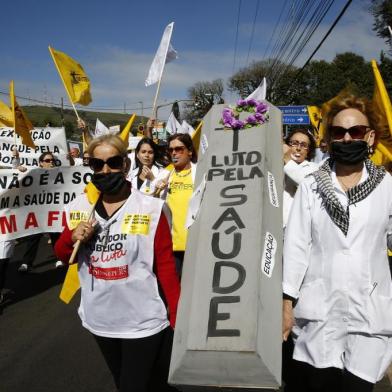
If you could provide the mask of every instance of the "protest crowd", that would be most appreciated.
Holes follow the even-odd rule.
[[[198,156],[208,147],[200,136],[202,126],[190,132],[173,131],[165,144],[158,145],[151,136],[158,121],[153,115],[134,149],[128,145],[130,123],[125,132],[94,134],[78,116],[78,126],[85,139],[85,149],[49,148],[34,157],[35,139],[28,141],[31,129],[27,125],[21,134],[22,144],[32,149],[30,162],[36,161],[36,165],[23,165],[16,145],[10,153],[10,166],[1,168],[2,210],[7,214],[0,218],[0,305],[12,300],[5,292],[7,272],[16,243],[27,243],[27,249],[18,266],[18,273],[27,277],[34,268],[39,244],[43,237],[53,248],[56,261],[52,268],[67,268],[69,275],[74,274],[81,289],[81,299],[78,312],[82,325],[96,342],[111,373],[118,391],[176,391],[176,387],[167,383],[184,265],[192,262],[192,254],[187,253],[188,229],[198,214],[189,207],[195,191]],[[386,167],[372,160],[382,136],[377,107],[368,99],[344,92],[333,99],[323,114],[323,135],[314,127],[294,128],[281,137],[282,155],[281,170],[284,174],[283,192],[278,196],[282,203],[283,261],[282,301],[282,310],[283,378],[285,391],[335,391],[370,392],[383,377],[392,361],[392,309],[391,260],[387,250],[392,248],[392,178]],[[248,117],[248,128],[261,127],[268,121],[268,108],[264,95],[237,102],[237,107],[252,106],[254,114]],[[222,106],[222,125],[225,131],[239,131],[239,139],[247,137],[244,121],[232,118],[230,110]],[[56,63],[66,54],[50,49]],[[89,101],[86,93],[74,101],[84,104]],[[13,127],[17,133],[21,128],[14,119]],[[155,83],[154,76],[149,75],[149,84]]]

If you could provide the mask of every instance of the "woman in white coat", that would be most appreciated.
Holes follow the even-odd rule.
[[[292,204],[297,188],[307,175],[317,170],[319,165],[310,161],[314,158],[316,145],[315,141],[312,135],[306,129],[295,129],[289,133],[285,140],[284,149],[284,166],[285,182],[283,200],[283,225],[286,226]]]
[[[377,118],[368,100],[347,96],[335,101],[327,118],[327,139],[331,156],[318,170],[302,182],[295,197],[285,234],[283,286],[283,337],[285,341],[292,328],[295,344],[293,357],[296,365],[298,381],[293,390],[310,391],[372,391],[374,384],[381,379],[391,360],[392,348],[392,287],[387,255],[387,243],[392,233],[392,177],[382,168],[374,166],[368,157],[377,140],[376,125]]]
[[[155,188],[154,183],[162,169],[162,166],[160,162],[158,149],[154,141],[149,138],[142,138],[139,142],[135,150],[135,156],[136,168],[131,171],[129,175],[128,180],[132,183],[132,187],[139,190],[144,193],[150,195],[154,194]]]

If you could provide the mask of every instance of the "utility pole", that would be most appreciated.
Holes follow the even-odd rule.
[[[124,114],[126,114],[126,104],[124,101]]]

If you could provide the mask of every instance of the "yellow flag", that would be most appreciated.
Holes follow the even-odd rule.
[[[127,146],[128,148],[129,142],[129,134],[134,121],[136,117],[136,114],[133,114],[124,128],[118,136],[122,139]]]
[[[0,126],[11,127],[13,127],[13,118],[12,111],[4,102],[0,101]]]
[[[49,50],[58,71],[61,79],[68,94],[69,98],[72,103],[78,103],[82,105],[87,105],[92,101],[90,91],[90,81],[81,65],[65,53],[55,50],[49,46]]]
[[[372,102],[375,110],[380,116],[378,126],[378,130],[380,133],[379,143],[376,147],[376,151],[372,158],[373,163],[383,165],[391,161],[392,153],[392,107],[391,102],[375,60],[372,60],[371,63],[373,71],[375,84],[373,98]]]
[[[69,266],[63,285],[59,296],[61,300],[67,304],[69,304],[69,303],[80,287],[80,282],[78,276],[78,264],[73,264]]]
[[[32,148],[36,148],[29,132],[35,128],[33,126],[21,108],[18,104],[15,97],[14,90],[14,83],[15,82],[11,81],[10,86],[10,96],[12,112],[13,121],[13,125],[15,133],[21,137],[22,144],[26,145]]]
[[[319,107],[315,106],[307,106],[307,108],[312,126],[317,130],[318,135],[318,139],[320,140],[324,137],[321,134],[322,130],[323,132],[322,125],[322,121],[321,110]]]
[[[200,143],[201,135],[201,133],[203,122],[201,121],[196,128],[192,135],[192,140],[194,147],[195,151],[197,151],[198,153]]]

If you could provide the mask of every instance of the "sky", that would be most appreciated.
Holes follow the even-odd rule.
[[[2,15],[8,15],[8,19],[3,19],[2,55],[0,63],[0,92],[8,92],[10,79],[14,79],[16,95],[59,104],[61,96],[66,100],[66,95],[48,51],[48,45],[69,55],[82,64],[91,81],[92,102],[88,108],[111,108],[141,114],[142,104],[145,116],[150,114],[156,86],[144,87],[144,81],[166,25],[171,22],[175,22],[171,45],[178,51],[179,58],[165,67],[158,104],[187,98],[187,89],[197,81],[210,81],[220,78],[226,83],[232,74],[253,61],[262,60],[283,6],[297,0],[260,0],[251,49],[249,49],[257,0],[155,0],[145,1],[123,0],[68,0],[63,2],[52,0],[20,0],[2,3]],[[373,17],[367,10],[369,0],[354,0],[341,20],[314,58],[331,61],[337,53],[352,51],[363,56],[368,60],[378,58],[381,50],[389,50],[385,43],[372,30]],[[347,0],[335,0],[326,17],[294,65],[301,66],[317,45],[345,4]],[[236,99],[226,89],[225,98],[229,101]],[[163,108],[158,117],[168,116],[168,109]],[[0,98],[7,101],[7,97],[3,94]],[[28,102],[20,98],[21,105]]]

